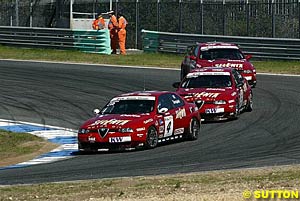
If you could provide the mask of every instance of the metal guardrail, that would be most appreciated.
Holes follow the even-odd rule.
[[[300,39],[274,38],[248,37],[229,36],[209,35],[187,34],[174,33],[164,32],[159,32],[144,30],[142,30],[143,46],[143,50],[146,52],[157,52],[176,53],[181,54],[186,53],[187,47],[192,45],[196,43],[207,42],[223,42],[234,43],[238,45],[242,49],[245,54],[249,54],[253,55],[253,58],[262,59],[292,60],[300,60]]]
[[[104,54],[110,54],[111,50],[110,45],[110,40],[109,33],[107,29],[97,31],[95,30],[76,30],[64,29],[42,28],[15,27],[4,26],[0,26],[0,44],[4,45],[21,47],[36,48],[47,48],[65,50],[77,50],[85,52],[99,53]]]

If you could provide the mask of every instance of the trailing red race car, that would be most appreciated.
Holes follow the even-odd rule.
[[[80,151],[96,151],[100,149],[117,149],[141,147],[148,148],[154,148],[159,144],[157,143],[183,138],[185,137],[192,140],[196,140],[200,132],[200,128],[201,120],[199,115],[197,106],[193,103],[189,103],[174,92],[145,91],[141,92],[136,92],[125,94],[115,97],[101,110],[95,109],[96,116],[86,121],[80,128],[78,132],[78,146]]]
[[[256,75],[256,70],[252,63],[249,62],[249,59],[253,56],[249,55],[244,55],[237,45],[228,43],[200,43],[190,47],[187,54],[184,59],[181,65],[181,80],[190,72],[195,69],[205,67],[228,67],[235,68],[240,74],[246,78],[251,86],[255,87],[257,82]]]
[[[240,75],[236,69],[232,68],[208,67],[210,68],[199,68],[188,74],[181,83],[179,82],[173,84],[173,87],[177,88],[177,93],[181,95],[186,100],[189,102],[196,102],[201,116],[205,120],[225,120],[231,118],[238,118],[241,111],[252,111],[253,103],[252,99],[253,97],[252,90],[246,79]]]

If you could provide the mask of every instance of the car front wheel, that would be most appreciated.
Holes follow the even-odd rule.
[[[197,140],[200,133],[200,123],[196,118],[192,118],[190,122],[190,123],[187,135],[187,139],[192,140]]]

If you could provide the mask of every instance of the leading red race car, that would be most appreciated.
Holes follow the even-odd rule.
[[[256,75],[256,70],[252,63],[248,60],[251,58],[251,55],[244,55],[237,45],[228,43],[220,43],[214,42],[216,43],[200,43],[190,47],[187,54],[184,59],[181,65],[181,80],[190,72],[195,69],[205,67],[228,67],[235,68],[240,74],[246,78],[251,86],[255,87],[257,82]]]
[[[185,99],[190,102],[196,102],[201,116],[205,120],[225,120],[231,118],[238,118],[241,111],[252,111],[253,103],[252,99],[253,97],[252,90],[246,79],[239,74],[238,71],[233,68],[228,68],[211,67],[207,68],[203,68],[197,69],[187,75],[180,84],[179,82],[173,84],[173,87],[177,88],[177,93],[181,95]]]
[[[201,120],[199,115],[197,106],[193,103],[189,103],[174,92],[145,91],[141,92],[135,92],[121,95],[113,98],[101,111],[97,109],[95,110],[96,116],[86,121],[80,128],[78,132],[78,146],[80,151],[96,151],[100,149],[116,149],[142,147],[149,148],[154,148],[161,142],[177,139],[185,137],[192,140],[196,140],[200,132],[200,128]]]

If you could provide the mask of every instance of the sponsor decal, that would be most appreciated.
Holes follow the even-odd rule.
[[[184,133],[184,128],[179,128],[174,130],[174,135],[178,135]]]
[[[194,96],[197,98],[205,97],[208,98],[217,98],[220,94],[221,93],[206,92],[202,92],[200,93],[196,93]]]
[[[163,134],[162,134],[157,137],[159,138],[163,138]]]
[[[143,137],[145,135],[143,134],[137,134],[138,137]]]
[[[229,63],[226,63],[222,64],[215,64],[216,67],[221,67],[226,68],[224,67],[238,68],[243,68],[243,64]]]
[[[146,120],[142,123],[147,124],[153,121],[153,119],[151,118]]]
[[[230,72],[192,72],[194,73],[189,73],[187,76],[187,78],[191,78],[198,77],[204,75],[230,75]]]
[[[96,138],[91,136],[89,136],[88,139],[88,141],[93,143],[94,142],[96,141]]]
[[[124,117],[129,117],[140,118],[141,116],[140,115],[130,114],[124,114],[119,116]]]
[[[205,109],[205,113],[208,114],[223,113],[224,112],[224,108],[208,108],[210,109]]]
[[[206,88],[206,90],[213,91],[226,91],[226,89],[218,88]]]
[[[110,143],[115,143],[130,142],[131,140],[131,136],[126,136],[122,137],[110,137],[109,140]]]
[[[172,100],[173,104],[179,104],[180,102],[180,100]]]
[[[164,126],[160,126],[159,129],[159,133],[163,133],[164,131]]]
[[[219,45],[215,43],[212,43],[206,46],[201,47],[201,51],[206,51],[210,49],[239,49],[238,47],[230,44],[224,43],[221,45]]]
[[[163,125],[164,123],[165,122],[161,119],[159,119],[159,125]]]
[[[153,96],[120,96],[122,97],[117,97],[112,99],[111,102],[113,102],[123,100],[155,100],[155,97]]]
[[[137,128],[136,131],[140,132],[141,131],[145,131],[145,127],[141,127],[143,128]]]
[[[94,123],[90,125],[91,127],[94,126],[99,125],[106,126],[107,124],[116,125],[124,125],[130,121],[131,120],[123,120],[111,119],[109,120],[98,120],[94,122]]]
[[[186,116],[186,112],[184,108],[177,110],[176,113],[176,119],[181,119]]]
[[[229,100],[228,103],[234,103],[236,101],[234,100]]]
[[[247,80],[252,80],[252,76],[245,76],[243,77]]]

